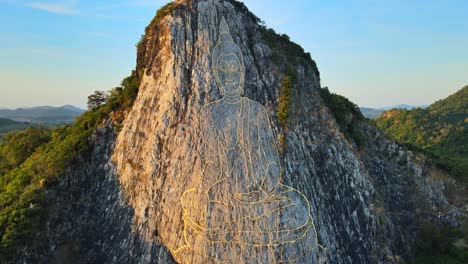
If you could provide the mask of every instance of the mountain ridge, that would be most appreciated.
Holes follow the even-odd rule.
[[[368,118],[375,118],[379,116],[384,112],[388,110],[395,109],[405,109],[409,110],[417,108],[426,108],[430,105],[421,105],[417,106],[405,104],[399,104],[394,106],[388,107],[380,107],[376,108],[366,107],[359,107],[364,116]]]
[[[70,105],[64,105],[59,107],[49,106],[23,107],[21,107],[14,109],[0,109],[0,117],[6,118],[21,122],[44,123],[71,123],[78,116],[86,110]]]

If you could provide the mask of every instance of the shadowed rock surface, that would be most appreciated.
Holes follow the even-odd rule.
[[[261,25],[260,21],[239,2],[228,0],[195,0],[175,2],[166,7],[165,13],[152,21],[138,47],[137,71],[141,76],[140,90],[134,105],[126,117],[119,133],[108,120],[94,135],[91,141],[95,147],[93,155],[68,171],[62,181],[48,192],[49,199],[57,202],[49,220],[47,241],[40,252],[25,252],[23,260],[38,259],[42,262],[63,263],[175,263],[169,251],[184,245],[181,197],[183,192],[193,185],[201,172],[200,149],[203,138],[199,125],[200,109],[207,103],[221,98],[211,70],[211,52],[218,38],[218,29],[222,16],[226,18],[233,40],[242,49],[246,71],[244,92],[245,96],[263,105],[271,123],[274,136],[285,138],[280,157],[284,171],[282,182],[304,194],[310,203],[310,211],[315,223],[319,242],[328,249],[328,263],[396,263],[410,253],[416,234],[418,220],[422,218],[443,224],[458,225],[459,210],[448,203],[443,194],[445,183],[435,176],[443,174],[429,164],[423,157],[405,151],[375,128],[363,121],[357,127],[367,138],[359,147],[353,140],[345,137],[331,112],[320,97],[320,77],[315,62],[297,45],[276,35]],[[282,82],[285,77],[294,75],[287,126],[280,123],[276,116]]]

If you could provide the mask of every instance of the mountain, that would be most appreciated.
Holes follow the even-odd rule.
[[[417,106],[405,104],[400,104],[389,107],[381,107],[376,109],[382,110],[399,109],[403,109],[410,110],[416,108],[426,108],[429,106],[427,105],[421,105]]]
[[[428,106],[426,105],[416,106],[405,104],[400,104],[396,105],[392,107],[388,107],[378,108],[381,109],[385,110],[396,109],[403,109],[410,110],[416,108],[425,108]]]
[[[364,107],[360,107],[360,110],[365,117],[368,118],[375,118],[381,115],[384,111],[392,109],[405,109],[410,110],[416,108],[425,108],[429,107],[427,105],[415,106],[404,104],[400,104],[390,107],[372,108]]]
[[[376,125],[397,141],[415,148],[423,150],[431,154],[439,164],[468,182],[468,86],[466,86],[454,94],[442,100],[436,102],[425,109],[403,110],[396,109],[384,112],[379,118],[375,119]]]
[[[387,137],[360,113],[358,107],[347,99],[321,88],[319,71],[312,57],[285,35],[268,28],[240,2],[232,0],[178,0],[159,9],[137,45],[137,67],[114,91],[107,103],[84,113],[71,125],[55,128],[50,132],[29,132],[27,137],[9,136],[1,146],[5,150],[0,153],[29,153],[0,160],[5,163],[0,171],[0,228],[1,240],[0,255],[5,263],[173,263],[214,263],[220,262],[257,263],[318,263],[319,259],[331,263],[398,263],[429,255],[433,258],[460,258],[464,250],[451,245],[460,238],[451,232],[462,225],[464,210],[454,197],[458,190],[450,178],[419,153],[408,151]],[[447,249],[458,254],[449,255]]]
[[[21,130],[29,126],[31,126],[31,124],[26,122],[18,122],[13,120],[2,118],[0,118],[0,135],[1,135],[8,132],[16,130]]]
[[[73,111],[81,114],[82,113],[86,110],[84,110],[82,109],[74,106],[72,105],[65,105],[60,108],[62,108],[66,110]]]
[[[65,105],[60,107],[44,106],[32,107],[28,108],[6,109],[0,109],[0,117],[10,119],[21,122],[44,123],[54,124],[58,124],[71,123],[79,115],[85,111],[81,109],[70,105]]]

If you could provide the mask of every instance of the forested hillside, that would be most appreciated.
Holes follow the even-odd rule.
[[[456,176],[461,177],[466,183],[468,179],[468,86],[467,86],[445,99],[437,101],[426,109],[417,108],[413,110],[395,109],[383,113],[380,117],[375,120],[376,125],[399,142],[423,151],[432,156],[438,164]]]
[[[26,122],[19,122],[12,120],[4,118],[0,118],[0,138],[2,135],[3,134],[11,131],[24,129],[29,126],[32,125]]]
[[[137,94],[139,80],[135,73],[121,81],[123,86],[112,89],[106,103],[84,113],[76,119],[74,124],[48,128],[31,127],[21,131],[7,133],[0,141],[0,257],[1,263],[16,263],[15,258],[25,246],[37,246],[44,237],[44,222],[48,212],[50,203],[44,196],[44,192],[47,187],[56,184],[66,167],[75,162],[81,156],[85,156],[90,150],[88,140],[92,133],[102,122],[106,118],[113,114],[113,119],[122,118],[116,113],[123,111],[131,106]]]

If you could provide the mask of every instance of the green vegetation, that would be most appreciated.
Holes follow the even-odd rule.
[[[349,140],[353,140],[359,147],[363,144],[365,140],[365,135],[359,130],[358,123],[364,121],[364,118],[359,109],[357,105],[356,105],[350,101],[345,97],[329,92],[328,88],[324,88],[320,89],[320,94],[323,100],[326,105],[332,112],[342,132],[347,138]]]
[[[14,133],[12,132],[8,133],[0,142],[0,157],[3,157],[0,160],[0,174],[2,174],[17,167],[22,163],[41,145],[48,142],[51,138],[51,134],[49,129],[42,128],[38,128],[30,127],[25,130]]]
[[[467,85],[456,93],[443,100],[438,101],[426,109],[403,110],[395,109],[385,112],[381,116],[375,120],[376,125],[386,133],[397,141],[407,146],[411,149],[422,151],[432,158],[437,165],[455,175],[466,184],[468,184],[468,88]]]
[[[303,48],[299,45],[291,41],[288,35],[284,34],[278,34],[272,29],[260,24],[259,26],[262,34],[262,37],[270,48],[273,50],[273,54],[271,56],[272,61],[276,64],[279,65],[281,61],[280,57],[285,56],[287,61],[287,65],[293,65],[305,62],[311,64],[315,74],[319,77],[320,75],[318,68],[315,61],[311,58],[311,54],[309,52],[305,52]]]
[[[409,110],[395,109],[384,112],[381,116],[374,120],[376,125],[388,135],[409,149],[421,152],[432,158],[436,165],[455,176],[466,185],[468,180],[468,85],[446,99],[438,101],[425,109],[417,109]],[[468,263],[468,226],[466,222],[461,228],[443,227],[432,225],[423,226],[418,239],[415,250],[416,255],[413,264],[433,264],[438,263],[455,264]]]
[[[7,133],[11,131],[20,130],[24,129],[30,126],[31,126],[31,124],[26,122],[19,122],[12,120],[4,118],[0,118],[0,134],[3,133]]]
[[[420,231],[420,236],[416,244],[415,250],[416,254],[415,259],[409,263],[416,264],[437,264],[441,263],[448,264],[463,264],[468,263],[468,229],[466,224],[464,228],[443,227],[443,228],[432,225],[424,225]]]
[[[106,102],[107,98],[107,96],[105,92],[103,91],[95,91],[94,93],[88,96],[88,101],[87,103],[88,109],[92,109],[100,107],[100,106]]]
[[[288,128],[290,117],[290,113],[292,98],[292,92],[293,88],[296,78],[296,73],[291,69],[289,69],[286,75],[283,79],[281,84],[279,98],[278,107],[276,115],[280,124],[283,129],[282,133],[280,134],[278,139],[279,143],[280,150],[280,154],[283,154],[285,152],[287,145],[286,139],[286,135],[288,132]]]
[[[158,21],[159,21],[166,16],[172,13],[177,5],[175,2],[171,1],[159,9],[157,10],[156,15],[154,19],[155,19]]]
[[[288,120],[291,103],[292,89],[293,85],[293,81],[291,77],[289,76],[285,76],[282,81],[282,85],[280,89],[279,101],[278,106],[277,117],[281,125],[284,129],[286,129],[288,124]]]
[[[74,163],[79,156],[83,157],[92,150],[88,140],[91,134],[112,111],[129,109],[132,105],[138,91],[139,78],[134,71],[131,76],[126,78],[122,82],[122,87],[118,87],[112,90],[106,104],[86,112],[76,119],[73,124],[49,129],[30,128],[24,131],[7,134],[0,142],[0,258],[5,262],[12,262],[22,246],[38,246],[45,232],[44,222],[47,216],[47,206],[44,195],[44,189],[55,184],[66,168]]]
[[[179,4],[173,1],[171,1],[159,9],[157,11],[155,16],[148,25],[145,29],[145,33],[141,37],[137,44],[135,45],[137,49],[137,70],[144,68],[141,64],[147,64],[147,58],[145,58],[145,54],[147,45],[147,40],[151,33],[156,31],[154,29],[158,28],[160,23],[162,19],[168,15],[173,13],[173,12]],[[153,46],[156,43],[152,43]]]
[[[157,24],[166,16],[172,13],[177,6],[177,3],[171,1],[159,9],[157,10],[156,15],[152,20],[148,26],[147,26],[145,31],[147,35],[148,33],[150,28]]]

